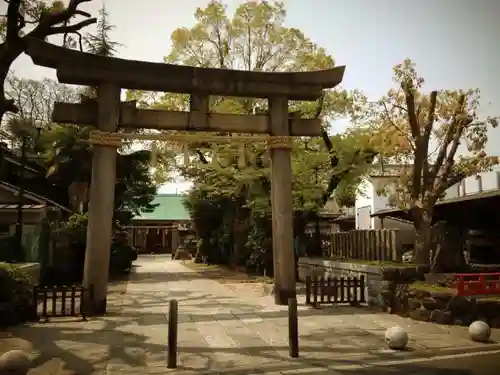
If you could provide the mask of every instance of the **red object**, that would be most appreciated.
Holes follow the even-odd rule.
[[[500,273],[478,273],[474,274],[456,274],[456,286],[457,296],[489,295],[496,294],[500,294]]]

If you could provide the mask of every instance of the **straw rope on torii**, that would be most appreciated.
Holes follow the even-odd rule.
[[[140,134],[112,132],[103,132],[98,130],[90,131],[89,138],[87,142],[93,145],[118,148],[122,145],[122,141],[126,139],[133,140],[141,140],[167,142],[176,145],[182,146],[184,155],[184,164],[187,166],[190,162],[188,146],[189,143],[196,143],[203,142],[215,144],[236,144],[242,147],[246,144],[252,144],[256,142],[266,142],[269,148],[281,148],[290,149],[293,145],[293,136],[269,136],[265,135],[245,136],[216,136],[196,134],[164,134],[160,133],[152,134]],[[245,158],[244,152],[240,151],[238,162],[240,164],[244,162]],[[155,154],[152,159],[156,159]]]
[[[198,134],[194,135],[188,134],[183,135],[179,134],[140,134],[112,132],[104,132],[95,130],[90,132],[90,134],[88,142],[93,145],[107,146],[112,147],[120,147],[123,140],[127,139],[132,140],[163,141],[175,144],[184,144],[204,142],[216,144],[251,144],[257,142],[266,142],[269,148],[292,148],[294,136],[269,136],[265,135],[245,136],[218,136],[202,135]]]

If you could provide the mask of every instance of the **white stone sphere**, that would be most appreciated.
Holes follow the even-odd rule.
[[[26,374],[31,366],[31,362],[28,356],[28,354],[21,350],[10,350],[0,355],[0,373],[21,374]]]
[[[470,337],[473,341],[480,342],[488,342],[490,339],[491,334],[491,330],[489,326],[486,322],[482,321],[474,321],[469,327],[469,333]]]
[[[408,335],[406,331],[402,328],[398,326],[394,326],[386,330],[385,336],[385,340],[387,343],[389,348],[396,350],[401,350],[405,349],[408,342]]]

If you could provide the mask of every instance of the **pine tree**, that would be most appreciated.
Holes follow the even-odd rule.
[[[85,37],[85,52],[107,57],[111,57],[115,55],[120,44],[111,40],[109,34],[116,27],[109,22],[109,16],[104,5],[99,11],[95,34],[88,33]],[[88,88],[84,91],[84,95],[91,97],[97,97],[98,89],[96,88]]]
[[[115,55],[116,51],[120,44],[111,40],[109,35],[111,31],[116,27],[109,22],[109,16],[104,5],[100,10],[98,16],[98,20],[96,28],[96,32],[93,34],[88,34],[85,38],[85,46],[86,52],[102,56],[110,57]]]

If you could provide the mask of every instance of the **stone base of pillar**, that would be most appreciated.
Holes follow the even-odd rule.
[[[191,253],[188,251],[184,249],[177,249],[175,252],[173,259],[180,260],[190,260],[191,258]]]

